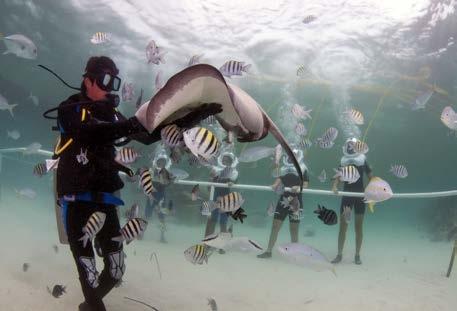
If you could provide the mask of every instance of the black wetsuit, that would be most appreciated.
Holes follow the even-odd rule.
[[[289,206],[285,206],[281,202],[286,199],[290,197],[297,197],[299,202],[299,206],[300,212],[303,208],[302,197],[301,193],[288,192],[284,192],[280,197],[277,204],[275,211],[274,218],[279,220],[284,221],[287,215],[289,216],[289,222],[300,222],[299,214],[295,213],[291,210]],[[286,187],[292,187],[301,185],[301,180],[296,174],[290,173],[279,177],[285,188]],[[304,181],[309,182],[309,178],[306,170],[303,176]]]
[[[357,182],[350,184],[344,181],[344,186],[343,191],[352,192],[364,192],[364,188],[363,177],[364,174],[368,175],[371,174],[371,169],[366,161],[365,161],[363,165],[359,166],[354,165],[357,169],[359,173],[360,177]],[[341,202],[340,211],[342,214],[344,206],[348,206],[354,209],[355,214],[364,214],[365,212],[366,206],[361,197],[349,197],[343,196]]]
[[[72,253],[76,264],[82,289],[86,302],[95,310],[105,310],[102,299],[115,285],[121,278],[125,270],[124,257],[121,244],[111,241],[112,238],[119,235],[120,226],[116,206],[124,203],[113,194],[124,186],[118,172],[122,167],[114,162],[115,155],[114,140],[144,133],[145,129],[133,118],[127,120],[111,106],[106,103],[96,102],[81,105],[73,103],[90,100],[81,94],[76,94],[60,104],[58,112],[58,126],[61,133],[61,138],[55,149],[54,157],[59,159],[56,188],[62,210],[63,219]],[[89,218],[95,212],[102,212],[106,214],[104,225],[97,235],[98,241],[103,254],[104,268],[100,275],[96,272],[94,253],[90,240],[85,247],[80,239],[84,234],[82,230]],[[150,138],[150,143],[157,139]]]

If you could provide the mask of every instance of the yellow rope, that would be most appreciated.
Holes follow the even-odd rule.
[[[363,136],[362,141],[362,142],[366,142],[366,139],[368,132],[372,125],[383,103],[385,98],[389,92],[389,91],[392,87],[397,81],[398,80],[394,80],[385,91],[378,103],[376,110],[367,127]]]

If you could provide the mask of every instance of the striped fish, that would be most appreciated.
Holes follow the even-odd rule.
[[[216,208],[220,209],[220,211],[225,213],[230,212],[234,212],[238,210],[244,202],[244,200],[239,192],[232,192],[228,194],[217,198],[216,207]]]
[[[363,114],[359,111],[355,109],[352,109],[346,112],[346,113],[348,116],[349,120],[351,120],[354,124],[359,125],[363,125],[364,123],[364,118]]]
[[[309,69],[304,66],[305,65],[300,65],[297,70],[296,73],[297,76],[299,77],[303,77],[307,75],[308,75],[309,71],[307,70]]]
[[[336,173],[333,178],[338,178],[339,176],[340,181],[342,181],[346,182],[350,184],[355,183],[360,177],[360,175],[357,168],[356,167],[352,165],[347,165],[349,166],[344,166],[339,168],[338,170],[334,169]]]
[[[312,146],[312,141],[308,138],[304,138],[300,141],[299,145],[301,148],[306,149],[310,149]]]
[[[148,222],[146,220],[139,218],[133,218],[128,221],[124,226],[124,227],[120,229],[120,233],[121,235],[112,238],[112,241],[117,242],[120,244],[124,241],[126,241],[127,245],[136,238],[144,233],[147,227]]]
[[[200,59],[205,55],[203,54],[195,54],[197,55],[193,55],[190,59],[188,63],[188,67],[195,65],[200,63]]]
[[[208,160],[212,158],[218,154],[221,145],[216,136],[212,132],[205,128],[201,127],[195,127],[188,130],[184,131],[183,135],[185,144],[195,156]]]
[[[295,127],[295,133],[300,136],[306,136],[307,134],[307,130],[305,126],[301,123],[298,123]]]
[[[184,253],[185,258],[190,262],[194,264],[198,264],[201,265],[205,262],[208,263],[208,259],[211,255],[213,252],[212,248],[206,245],[202,244],[198,244],[193,246],[192,246],[185,250]]]
[[[244,72],[248,72],[248,71],[251,66],[251,64],[246,64],[245,66],[245,62],[235,61],[236,60],[231,60],[229,61],[228,61],[219,69],[221,73],[225,76],[230,78],[233,75],[237,75],[241,76],[243,71]]]
[[[156,190],[153,186],[152,181],[152,175],[149,169],[145,168],[141,170],[140,169],[139,176],[140,176],[139,183],[144,192],[147,196],[151,196],[153,192],[157,191]]]
[[[100,44],[105,43],[111,41],[111,34],[109,33],[101,32],[97,32],[91,37],[90,42],[94,44]]]
[[[33,174],[36,176],[41,177],[47,173],[46,163],[39,163],[34,166]]]
[[[105,222],[106,216],[106,214],[102,212],[94,212],[89,218],[86,224],[83,228],[82,230],[84,234],[78,241],[83,241],[83,247],[85,248],[89,239],[91,242],[96,235],[102,228]]]
[[[182,146],[183,140],[183,136],[182,131],[178,126],[174,124],[172,124],[165,126],[161,131],[161,138],[164,143],[169,147],[173,147]]]
[[[302,21],[304,24],[308,24],[316,20],[318,18],[314,15],[309,15],[305,17],[304,18]]]
[[[408,172],[405,166],[403,165],[392,165],[390,171],[392,174],[399,178],[405,178],[408,176]]]
[[[368,146],[365,142],[358,140],[355,142],[351,141],[349,144],[349,148],[350,148],[356,153],[361,154],[365,154],[369,151],[369,147]]]
[[[321,139],[323,138],[319,138],[316,140],[316,144],[319,145],[320,148],[325,149],[331,149],[334,145],[334,141],[328,141]]]
[[[318,205],[318,209],[313,212],[316,214],[318,214],[318,218],[323,221],[324,224],[329,225],[333,225],[337,224],[337,215],[335,211],[328,209],[325,208],[325,206],[322,206]]]
[[[117,150],[116,154],[115,161],[121,164],[130,164],[135,162],[139,156],[139,155],[135,150],[134,148],[130,147],[124,147],[118,150]]]
[[[334,141],[337,137],[339,132],[337,131],[339,130],[333,127],[329,127],[331,128],[326,129],[324,133],[321,138],[322,138],[323,141]]]
[[[214,202],[208,201],[203,201],[202,204],[201,209],[200,211],[202,216],[209,216],[211,215],[211,211],[214,204]]]

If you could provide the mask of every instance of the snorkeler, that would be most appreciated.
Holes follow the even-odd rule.
[[[283,155],[283,164],[278,172],[273,172],[276,179],[271,188],[277,192],[282,192],[283,187],[288,187],[293,188],[294,192],[283,192],[280,196],[274,213],[274,217],[271,231],[267,250],[263,253],[256,256],[259,258],[272,258],[272,250],[276,242],[279,231],[287,215],[289,216],[289,225],[291,240],[292,243],[297,243],[300,219],[303,208],[302,197],[300,193],[300,179],[296,172],[293,164],[287,155]],[[293,152],[297,159],[303,173],[303,187],[307,189],[309,181],[306,164],[304,164],[303,153],[301,150],[293,149]]]
[[[362,264],[360,257],[360,252],[362,244],[363,234],[363,225],[364,215],[366,207],[363,198],[353,197],[343,197],[341,201],[340,214],[340,225],[338,239],[338,254],[332,261],[333,264],[341,262],[344,245],[351,211],[354,210],[356,242],[356,250],[354,262],[358,265]],[[351,165],[356,167],[360,176],[356,182],[352,183],[344,182],[344,186],[343,191],[354,192],[364,192],[363,177],[364,172],[370,180],[372,176],[372,172],[366,160],[366,155],[356,153],[351,146],[357,142],[357,138],[349,138],[343,146],[343,152],[344,156],[341,159],[341,166],[343,167]],[[340,177],[336,177],[334,181],[332,189],[335,193],[338,193],[338,185],[340,182]]]
[[[213,182],[233,184],[238,180],[238,171],[236,168],[238,164],[238,159],[232,152],[224,151],[219,156],[217,160],[218,165],[212,167],[210,173]],[[206,237],[214,233],[217,222],[219,221],[220,228],[220,232],[228,232],[227,226],[229,215],[229,213],[223,213],[218,209],[214,209],[207,221],[205,232],[205,237]],[[231,192],[230,188],[215,187],[214,192],[214,198],[223,197]],[[222,254],[226,252],[223,249],[218,250]]]
[[[152,175],[153,179],[152,184],[155,190],[147,199],[146,203],[145,214],[146,219],[151,219],[154,209],[158,216],[161,234],[160,241],[162,243],[166,243],[165,235],[166,227],[165,218],[170,209],[164,207],[166,198],[166,188],[172,181],[172,177],[168,170],[171,165],[171,160],[163,149],[155,153],[156,154],[152,162]],[[170,200],[167,207],[172,206],[172,201]]]
[[[59,105],[57,121],[60,137],[55,148],[53,158],[59,160],[56,176],[56,191],[62,211],[64,226],[76,265],[85,301],[79,305],[79,310],[106,310],[102,300],[120,280],[125,272],[124,255],[122,244],[111,240],[119,235],[120,227],[116,206],[125,204],[116,194],[124,185],[119,176],[119,170],[132,176],[133,172],[126,167],[115,162],[115,141],[122,138],[130,138],[141,135],[144,144],[153,142],[147,140],[149,136],[144,128],[135,117],[127,119],[117,111],[118,97],[110,92],[118,90],[121,83],[115,63],[108,56],[90,57],[87,63],[81,86],[81,92],[73,95]],[[96,234],[103,255],[104,267],[101,273],[97,273],[92,242],[82,243],[81,238],[85,232]]]

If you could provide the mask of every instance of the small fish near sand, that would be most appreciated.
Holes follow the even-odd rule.
[[[212,254],[214,249],[204,244],[198,244],[190,247],[184,251],[184,253],[185,259],[194,264],[202,265],[204,263],[208,263],[208,259]]]
[[[66,294],[66,287],[62,285],[54,285],[53,290],[52,288],[52,292],[48,286],[47,289],[48,291],[53,297],[58,298],[64,294],[65,292]]]
[[[325,208],[325,206],[322,206],[318,204],[318,206],[317,210],[314,211],[315,214],[318,214],[318,217],[324,224],[329,225],[333,225],[337,224],[338,220],[338,218],[336,212],[332,210]]]
[[[7,99],[0,94],[0,110],[8,110],[12,118],[13,117],[14,118],[13,108],[17,106],[17,104],[13,104],[11,105],[9,104]]]
[[[277,248],[280,254],[290,262],[298,265],[307,267],[315,271],[323,271],[328,270],[332,272],[336,277],[336,272],[334,267],[328,259],[318,250],[310,246],[304,244],[296,243],[289,243],[281,245]]]

